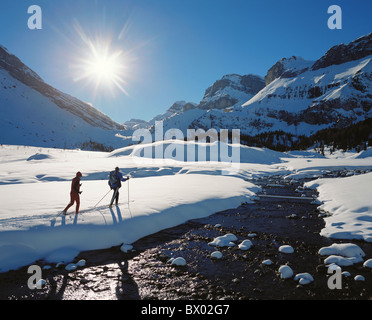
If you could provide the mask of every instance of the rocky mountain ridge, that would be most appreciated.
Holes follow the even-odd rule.
[[[296,76],[306,71],[314,65],[314,61],[305,60],[301,57],[293,56],[289,58],[283,58],[274,64],[268,71],[265,77],[265,85],[269,85],[271,82],[280,77],[283,78],[291,78]]]
[[[229,74],[216,81],[209,87],[205,91],[204,97],[199,104],[193,102],[179,101],[175,102],[165,113],[156,116],[148,121],[144,121],[139,119],[132,119],[124,123],[124,125],[133,130],[143,128],[152,128],[156,121],[166,121],[168,128],[172,122],[172,125],[182,122],[182,118],[184,115],[184,119],[187,123],[182,124],[182,128],[189,124],[207,111],[214,109],[227,110],[236,106],[239,106],[252,97],[265,87],[264,79],[262,77],[250,74],[246,75]]]
[[[12,54],[4,47],[0,46],[0,67],[8,72],[10,76],[28,86],[49,99],[59,107],[83,119],[88,123],[94,126],[110,130],[125,130],[124,126],[114,121],[104,114],[89,104],[62,92],[54,88],[43,81],[39,75],[21,62],[22,61]]]
[[[208,110],[213,109],[225,109],[241,103],[241,101],[247,101],[265,87],[264,80],[258,76],[250,74],[246,75],[230,74],[222,77],[222,79],[216,81],[213,85],[206,89],[203,99],[197,107],[200,109]]]
[[[281,132],[295,136],[303,135],[309,136],[320,130],[332,127],[342,128],[372,117],[372,63],[371,44],[372,32],[349,43],[333,47],[316,61],[311,61],[295,56],[281,59],[270,68],[265,77],[265,84],[253,97],[244,102],[237,102],[231,98],[235,87],[230,84],[230,94],[224,98],[225,83],[239,83],[244,76],[232,75],[227,75],[218,80],[206,90],[203,100],[197,107],[200,111],[180,112],[169,117],[164,120],[165,128],[177,127],[199,129],[230,129],[239,128],[244,135],[253,136],[269,132]]]
[[[24,64],[4,47],[0,46],[0,143],[5,144],[25,145],[45,147],[68,148],[80,148],[92,150],[109,150],[123,145],[124,138],[117,134],[126,129],[124,125],[117,123],[90,104],[64,93],[44,82],[39,75]]]
[[[348,44],[342,44],[334,46],[328,50],[326,54],[316,61],[312,67],[312,70],[316,70],[327,67],[333,65],[337,65],[351,61],[358,60],[367,56],[372,55],[372,32],[355,40]]]

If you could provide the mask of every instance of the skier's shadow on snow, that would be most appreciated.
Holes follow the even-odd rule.
[[[63,215],[61,217],[61,226],[66,226],[66,217],[67,216]],[[76,225],[78,221],[78,214],[74,214],[74,219],[73,224]],[[51,220],[51,226],[52,228],[55,227],[56,222],[57,218],[55,218]]]
[[[119,206],[116,206],[116,210],[117,216],[115,214],[112,208],[109,208],[111,215],[112,215],[113,223],[114,224],[122,223],[122,216]]]

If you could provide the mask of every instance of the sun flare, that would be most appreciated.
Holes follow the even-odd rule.
[[[92,74],[96,75],[101,78],[104,78],[109,81],[115,77],[115,73],[117,65],[116,61],[113,60],[115,59],[110,59],[106,57],[97,57],[97,58],[90,62],[89,69],[92,73]]]
[[[127,95],[128,94],[124,87],[127,83],[124,79],[127,71],[127,67],[125,63],[125,54],[122,50],[113,51],[108,44],[104,45],[100,45],[99,43],[94,44],[89,42],[88,50],[85,51],[85,55],[76,66],[77,72],[77,76],[73,79],[76,81],[82,81],[93,82],[95,85],[95,91],[109,88],[112,92],[115,87]]]

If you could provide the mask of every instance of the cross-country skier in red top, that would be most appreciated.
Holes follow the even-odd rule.
[[[82,176],[81,172],[77,172],[76,175],[76,176],[72,181],[71,186],[70,199],[71,199],[69,204],[67,206],[63,211],[64,214],[66,214],[68,209],[73,205],[76,200],[76,213],[77,215],[79,211],[80,201],[80,194],[83,192],[79,190],[81,185],[80,180]]]

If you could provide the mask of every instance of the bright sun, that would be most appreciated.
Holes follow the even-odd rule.
[[[91,61],[91,65],[90,68],[93,74],[94,74],[101,78],[105,78],[106,80],[110,80],[115,77],[115,70],[116,65],[115,61],[112,60],[114,59],[109,59],[106,57],[98,57],[93,61]]]
[[[89,51],[84,59],[82,59],[77,67],[79,72],[77,77],[75,77],[74,81],[87,81],[95,83],[95,91],[102,89],[108,88],[112,89],[116,88],[128,95],[127,91],[123,88],[126,84],[124,77],[127,70],[124,59],[124,54],[122,50],[112,51],[109,45],[101,45],[90,42],[89,45]]]
[[[110,55],[109,56],[106,52],[102,53],[94,52],[94,55],[90,61],[87,61],[86,69],[87,73],[91,73],[91,75],[97,77],[101,80],[110,82],[115,80],[119,75],[119,69],[123,67],[119,60],[120,52]]]

